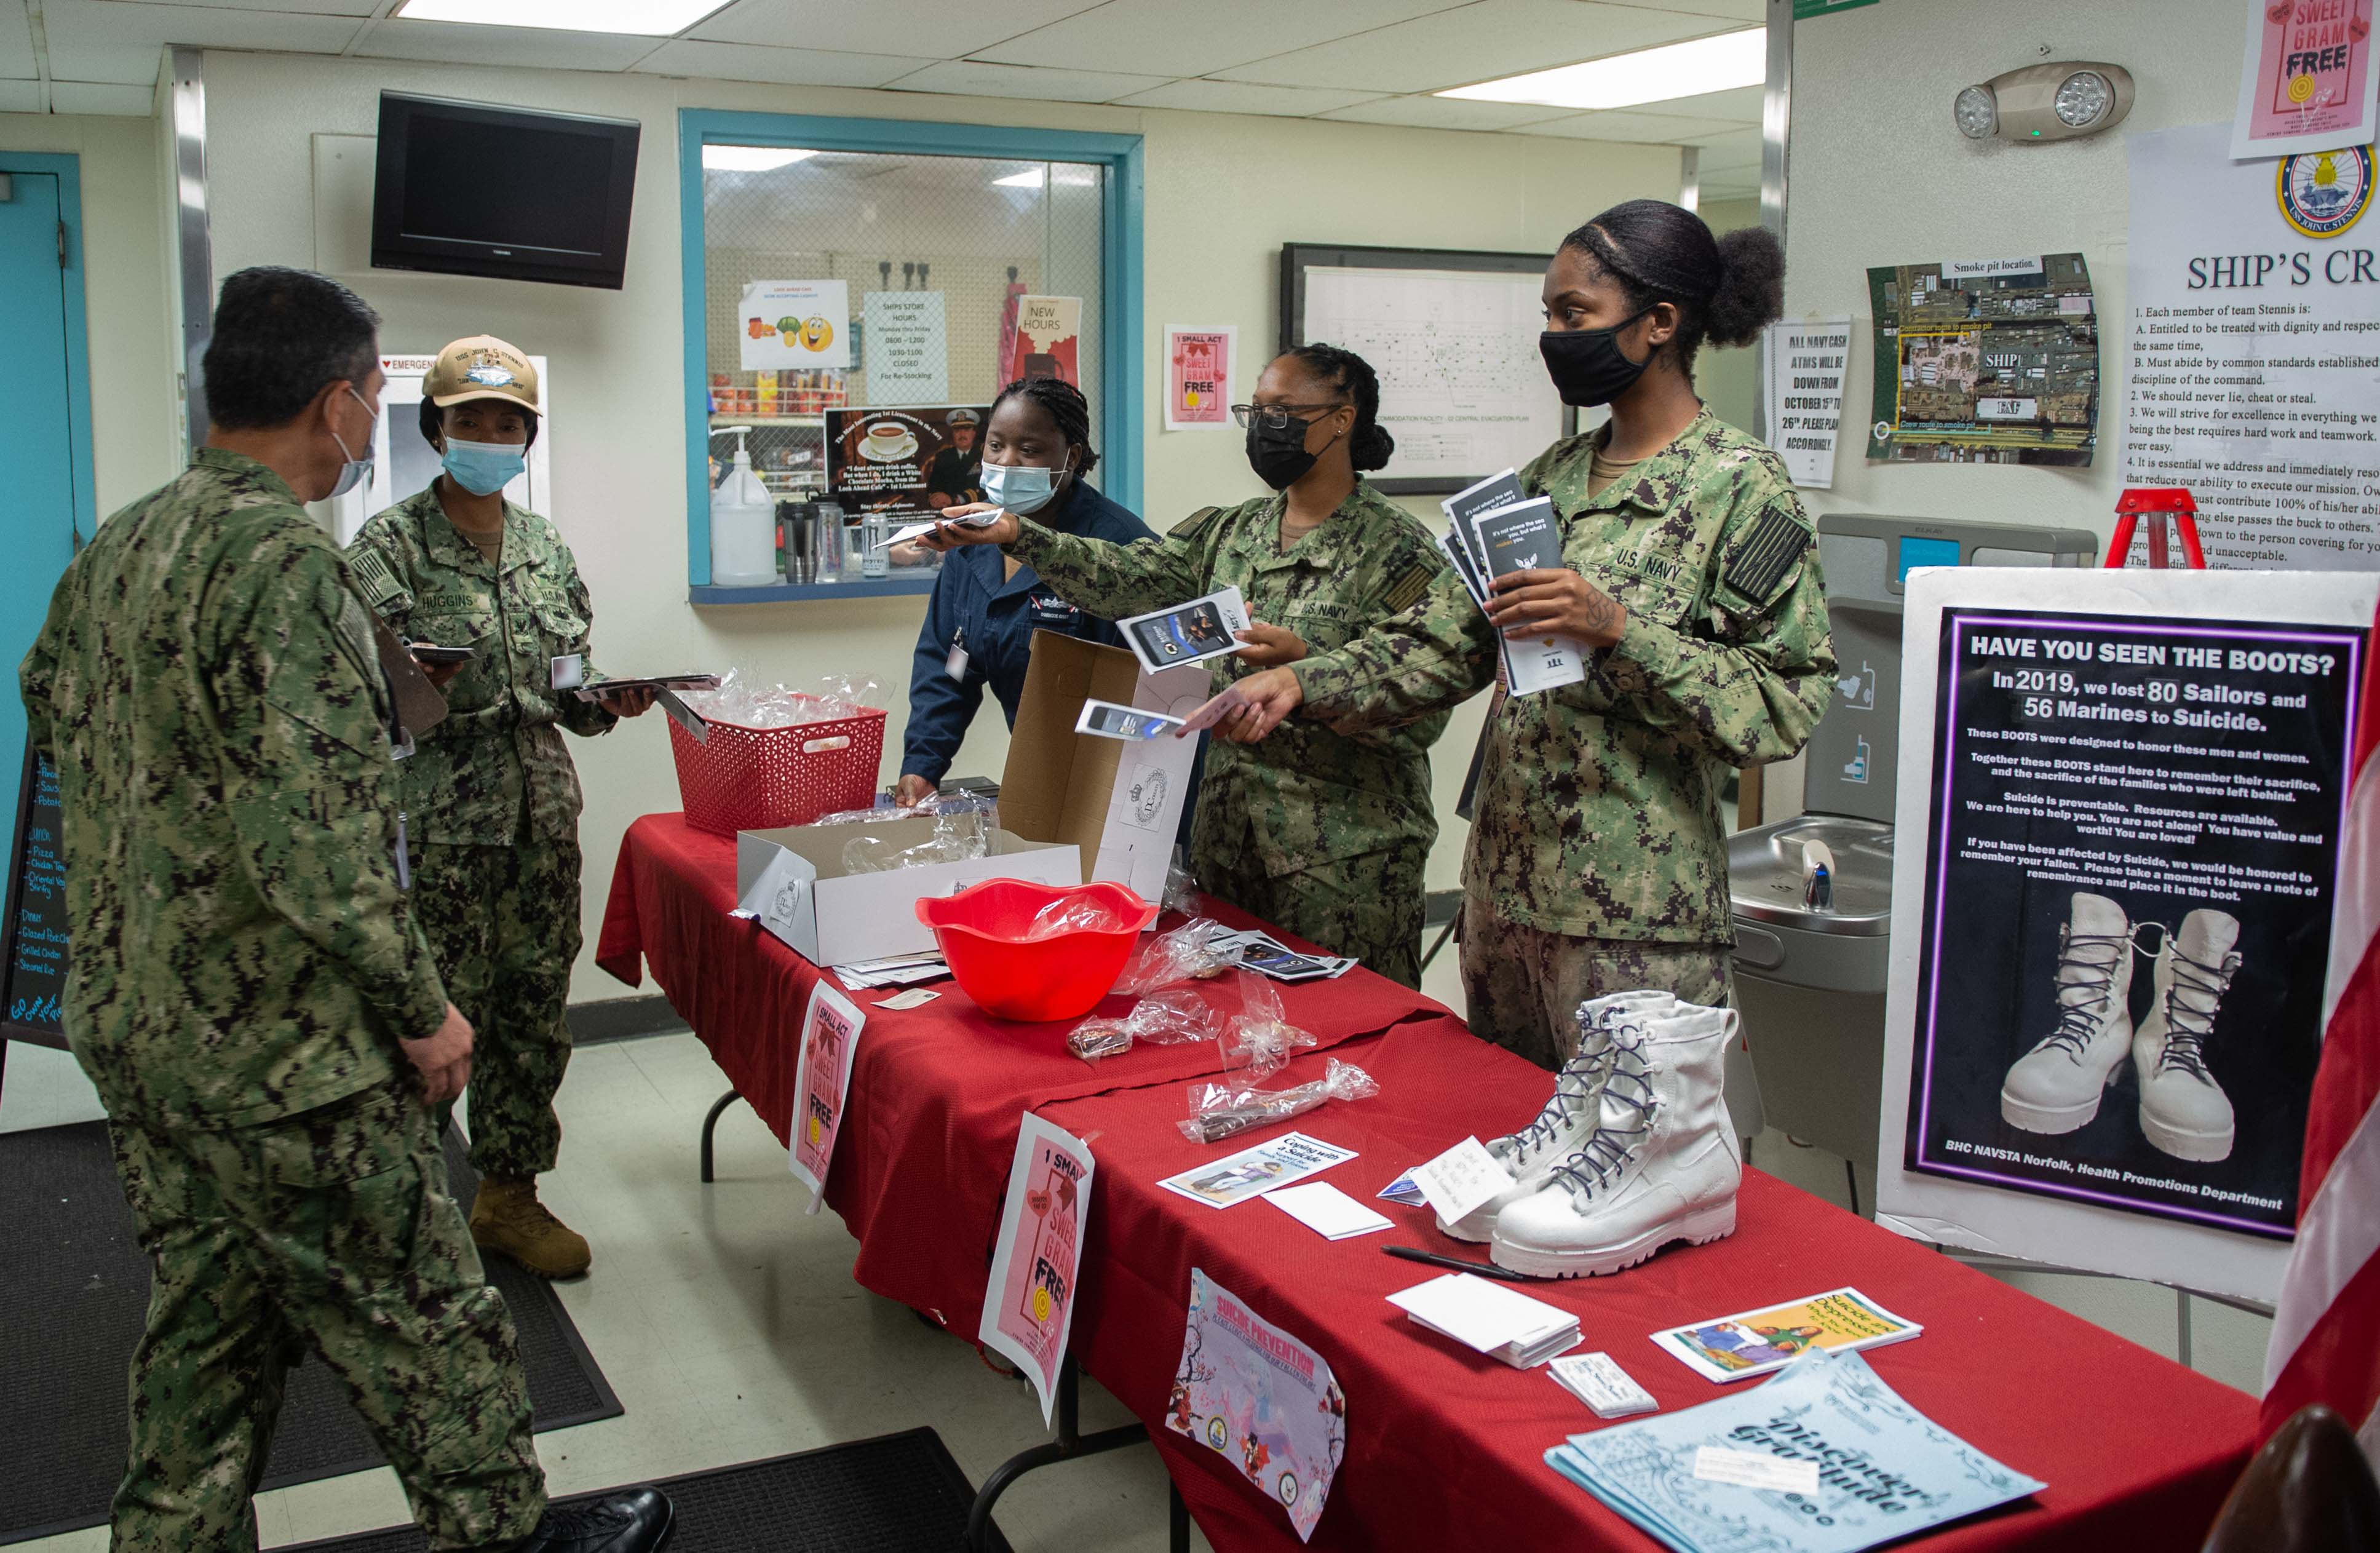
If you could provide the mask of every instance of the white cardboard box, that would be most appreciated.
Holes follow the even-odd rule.
[[[744,831],[737,836],[737,900],[755,913],[768,930],[815,965],[828,966],[935,948],[932,931],[916,918],[915,903],[921,898],[951,895],[982,880],[1012,877],[1062,887],[1083,882],[1077,846],[1027,840],[1004,829],[993,831],[991,852],[981,859],[858,873],[844,872],[844,850],[852,840],[873,836],[903,849],[931,840],[935,822],[929,818]]]

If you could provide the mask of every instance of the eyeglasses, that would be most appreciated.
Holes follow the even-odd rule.
[[[1323,413],[1343,406],[1345,401],[1328,404],[1305,405],[1270,405],[1261,406],[1244,404],[1230,406],[1237,423],[1244,429],[1250,426],[1252,419],[1270,430],[1284,430],[1290,423],[1294,412]]]

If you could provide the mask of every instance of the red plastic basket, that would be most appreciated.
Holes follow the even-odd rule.
[[[698,742],[673,721],[669,731],[686,820],[691,826],[719,834],[806,824],[824,814],[871,806],[876,790],[887,713],[867,708],[855,717],[775,728],[756,728],[711,721],[707,742]]]

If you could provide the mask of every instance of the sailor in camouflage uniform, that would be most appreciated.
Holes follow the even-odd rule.
[[[1232,585],[1240,588],[1254,624],[1242,656],[1208,660],[1218,690],[1258,666],[1338,648],[1419,599],[1446,565],[1424,526],[1356,475],[1385,464],[1393,443],[1377,424],[1378,380],[1358,356],[1327,346],[1304,346],[1273,361],[1243,412],[1252,465],[1278,493],[1226,508],[1203,508],[1162,537],[1123,545],[1057,532],[1027,519],[1005,517],[985,530],[940,530],[939,544],[999,542],[1066,601],[1108,619],[1157,611]],[[1263,746],[1218,744],[1208,749],[1192,842],[1193,871],[1209,893],[1406,985],[1419,987],[1425,866],[1437,833],[1427,752],[1446,726],[1439,712],[1348,735],[1318,724],[1299,724]]]
[[[587,702],[569,688],[598,678],[589,657],[590,601],[569,549],[548,520],[503,498],[540,429],[539,382],[532,364],[507,343],[484,335],[450,343],[424,380],[419,429],[443,457],[443,471],[424,490],[368,521],[348,555],[365,598],[395,632],[414,642],[478,649],[459,670],[433,666],[450,711],[399,764],[421,921],[451,994],[479,1033],[468,1111],[472,1163],[481,1179],[469,1222],[478,1243],[549,1279],[584,1273],[592,1258],[589,1244],[540,1203],[534,1179],[555,1166],[561,1131],[552,1105],[571,1052],[565,1013],[570,972],[581,943],[578,777],[560,731],[595,736],[650,706],[650,691]]]
[[[1465,873],[1462,961],[1473,1029],[1551,1068],[1576,1050],[1578,1004],[1605,992],[1656,988],[1706,1005],[1729,1001],[1731,922],[1720,795],[1730,770],[1797,754],[1829,701],[1834,666],[1815,538],[1779,459],[1758,441],[1719,421],[1693,395],[1691,359],[1704,337],[1740,345],[1777,316],[1783,268],[1773,240],[1756,229],[1717,241],[1693,213],[1656,201],[1631,201],[1572,234],[1548,273],[1545,358],[1568,403],[1612,406],[1609,426],[1557,443],[1521,472],[1525,490],[1549,498],[1563,528],[1563,565],[1502,578],[1492,624],[1450,575],[1413,609],[1357,641],[1245,683],[1215,710],[1226,738],[1259,737],[1287,712],[1350,734],[1437,713],[1497,681],[1496,629],[1566,632],[1594,647],[1585,683],[1522,698],[1499,694],[1488,721]]]
[[[194,1553],[257,1547],[252,1505],[290,1365],[310,1350],[337,1377],[399,1476],[431,1548],[650,1548],[668,1506],[650,1490],[615,1497],[620,1526],[589,1543],[584,1517],[547,1512],[516,1335],[448,1192],[431,1105],[457,1092],[470,1071],[471,1029],[446,997],[404,891],[387,686],[347,566],[300,504],[346,489],[366,466],[381,386],[371,310],[335,283],[288,270],[248,270],[226,280],[203,369],[213,428],[180,478],[110,517],[67,569],[20,675],[31,742],[58,770],[70,945],[62,1019],[73,1050],[105,1103],[121,1176],[153,1278],[146,1330],[130,1363],[130,1462],[112,1508],[115,1548]]]

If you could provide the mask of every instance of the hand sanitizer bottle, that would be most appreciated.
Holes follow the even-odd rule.
[[[718,587],[742,588],[768,586],[783,580],[776,569],[775,504],[751,467],[746,438],[751,428],[745,426],[714,428],[714,433],[734,433],[738,439],[733,467],[726,479],[712,491],[710,502],[711,584]]]

